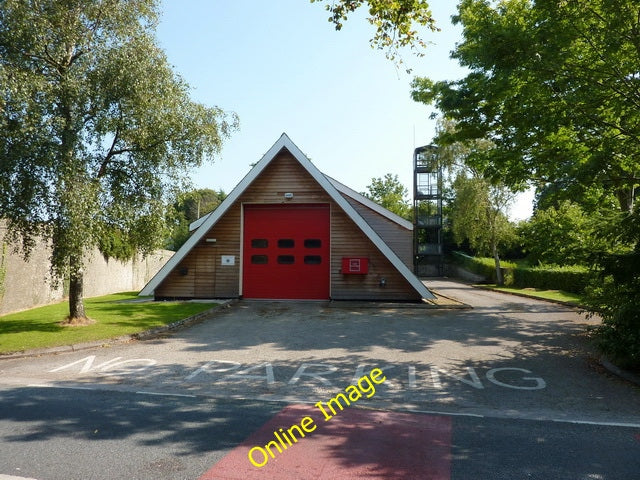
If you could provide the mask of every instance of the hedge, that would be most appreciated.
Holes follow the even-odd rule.
[[[474,273],[484,277],[489,281],[493,283],[497,283],[497,279],[495,266],[495,262],[493,258],[479,257],[473,257],[460,252],[455,251],[451,253],[455,262],[468,270]],[[510,271],[516,268],[516,264],[508,261],[503,261],[501,264],[505,279],[509,276]]]
[[[545,290],[561,290],[573,293],[581,294],[592,278],[590,270],[586,267],[578,266],[566,266],[544,265],[533,267],[520,267],[512,262],[505,261],[501,263],[506,286],[513,286],[519,288],[535,288]],[[484,258],[472,257],[459,252],[453,252],[453,258],[456,263],[473,272],[484,277],[493,284],[497,282],[494,262],[493,258]]]
[[[520,288],[535,288],[545,290],[560,290],[578,294],[582,294],[589,283],[591,278],[591,273],[587,267],[577,266],[544,266],[529,267],[529,268],[520,267],[513,269],[513,286]]]

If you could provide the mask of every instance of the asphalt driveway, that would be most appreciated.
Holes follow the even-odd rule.
[[[43,385],[140,391],[179,395],[283,401],[290,403],[315,403],[334,395],[374,368],[382,369],[387,379],[365,403],[374,408],[435,412],[459,415],[640,425],[640,389],[607,373],[599,367],[584,331],[588,322],[578,311],[551,303],[480,290],[451,280],[427,281],[430,288],[470,305],[470,309],[437,309],[408,305],[326,302],[261,302],[241,301],[224,308],[200,324],[162,338],[56,355],[0,361],[0,385]]]

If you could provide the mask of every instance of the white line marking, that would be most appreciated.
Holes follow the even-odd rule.
[[[0,474],[0,480],[35,480],[37,479],[30,478],[13,476]]]
[[[181,397],[192,398],[196,398],[196,396],[194,395],[185,394],[173,393],[151,392],[147,391],[137,391],[136,394],[144,395],[159,396],[166,396]]]
[[[636,428],[640,428],[640,423],[611,422],[592,421],[582,420],[553,419],[552,420],[553,422],[560,423],[581,424],[585,425],[602,426],[621,427]]]
[[[81,390],[92,391],[97,389],[95,388],[87,387],[67,386],[57,386],[53,388],[57,388],[66,389],[77,390]]]
[[[52,388],[62,389],[81,390],[85,390],[89,391],[98,390],[95,388],[88,387],[72,386],[63,386],[47,384],[29,384],[28,387],[41,388]]]
[[[237,395],[235,399],[244,400],[256,400],[272,402],[280,403],[299,404],[306,404],[313,405],[315,402],[312,400],[301,399],[296,397],[284,396],[279,396],[266,394],[264,395],[260,395],[256,397],[249,397]]]
[[[464,413],[458,413],[446,412],[426,410],[408,409],[404,412],[411,413],[420,413],[436,415],[449,416],[459,416],[466,417],[481,418],[485,418],[485,416],[480,414]]]
[[[415,388],[416,386],[416,371],[415,366],[410,366],[409,365],[408,370],[409,388]]]

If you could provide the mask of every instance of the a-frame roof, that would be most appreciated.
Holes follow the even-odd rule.
[[[361,204],[374,211],[380,215],[397,224],[401,227],[408,230],[413,230],[413,226],[412,223],[383,207],[361,194],[331,177],[325,174],[323,174],[340,193],[349,197]],[[204,215],[190,224],[189,229],[190,232],[195,230],[203,224],[211,213]]]
[[[197,229],[142,290],[139,295],[152,295],[154,291],[169,274],[186,256],[192,249],[223,216],[253,182],[282,150],[286,149],[326,192],[331,198],[361,230],[393,265],[397,270],[424,299],[435,299],[434,295],[425,286],[409,269],[394,252],[340,193],[336,187],[306,156],[290,139],[284,132],[278,140],[211,214],[203,218]]]
[[[325,174],[325,176],[340,193],[349,197],[379,214],[380,215],[397,224],[403,228],[409,230],[413,230],[413,224],[405,219],[374,202],[368,198],[329,176]]]

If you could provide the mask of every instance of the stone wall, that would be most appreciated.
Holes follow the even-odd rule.
[[[21,254],[14,252],[11,246],[6,245],[3,240],[5,230],[0,224],[0,315],[60,301],[66,298],[62,280],[57,287],[51,280],[49,264],[50,249],[43,243],[34,249],[28,262],[24,261]],[[175,252],[162,250],[144,258],[138,257],[126,262],[111,259],[107,261],[97,250],[89,256],[85,270],[84,283],[84,297],[97,296],[126,291],[140,291]]]

